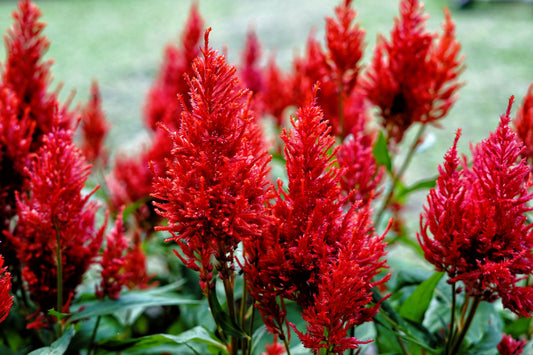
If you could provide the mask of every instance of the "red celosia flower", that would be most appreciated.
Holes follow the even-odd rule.
[[[516,117],[513,122],[516,128],[516,131],[521,140],[524,142],[525,148],[523,156],[529,159],[530,163],[533,163],[533,84],[531,84],[526,95],[523,100],[522,104],[517,112]]]
[[[188,88],[183,74],[192,75],[192,62],[200,53],[200,47],[199,43],[203,26],[203,20],[199,13],[197,3],[194,3],[191,9],[184,33],[182,35],[180,49],[171,44],[167,45],[165,52],[163,63],[157,78],[150,89],[145,106],[145,121],[150,128],[155,131],[159,122],[177,129],[179,126],[181,107],[177,97],[179,95],[186,96]]]
[[[520,340],[516,340],[510,335],[503,334],[502,340],[500,342],[497,347],[500,355],[521,355],[527,342],[525,339]]]
[[[384,253],[383,237],[375,236],[367,208],[357,211],[353,206],[347,213],[343,209],[344,202],[339,185],[342,171],[335,167],[335,161],[331,159],[335,152],[329,153],[335,142],[319,108],[314,103],[298,110],[296,119],[291,119],[294,129],[288,134],[285,130],[281,138],[286,142],[285,152],[289,182],[289,192],[284,192],[281,186],[272,214],[279,220],[263,238],[245,243],[247,254],[246,274],[251,293],[269,330],[283,336],[282,323],[286,322],[282,299],[280,305],[276,301],[276,297],[294,300],[303,308],[303,316],[308,323],[307,334],[298,333],[305,345],[316,350],[324,347],[336,352],[356,347],[360,342],[347,336],[347,330],[352,326],[370,320],[377,308],[366,308],[371,300],[372,279],[385,264],[380,260]]]
[[[346,195],[349,195],[352,202],[361,201],[364,206],[373,198],[377,195],[376,189],[382,178],[384,171],[384,166],[379,168],[373,154],[373,148],[375,139],[375,135],[365,132],[364,122],[366,121],[364,114],[361,111],[359,115],[355,114],[352,116],[358,116],[358,121],[352,129],[352,133],[348,135],[340,147],[337,156],[339,166],[345,170],[340,182],[342,190]]]
[[[291,89],[291,80],[290,75],[283,73],[276,64],[273,56],[269,61],[267,66],[264,70],[263,77],[263,88],[260,94],[261,96],[262,110],[267,113],[273,116],[278,127],[282,127],[284,118],[283,114],[287,107],[292,104]]]
[[[526,161],[519,159],[523,146],[509,126],[511,99],[507,113],[501,119],[500,124],[495,133],[472,149],[472,167],[468,167],[465,162],[460,166],[456,148],[458,136],[454,144],[445,157],[444,167],[439,167],[440,176],[437,181],[437,187],[431,190],[428,199],[428,205],[421,217],[421,231],[418,237],[427,260],[436,266],[437,270],[447,272],[450,278],[449,283],[462,282],[468,294],[482,300],[491,302],[500,297],[505,307],[522,316],[530,316],[533,312],[533,286],[519,286],[518,282],[533,272],[533,232],[524,214],[532,209],[527,206],[533,195],[528,193],[530,173]]]
[[[261,71],[258,66],[261,55],[261,47],[257,37],[254,31],[248,31],[246,42],[242,55],[242,62],[240,71],[240,75],[243,85],[254,94],[262,91],[262,76]]]
[[[461,85],[457,80],[463,69],[463,59],[459,57],[460,46],[454,36],[454,25],[448,12],[445,11],[446,20],[443,26],[443,33],[441,37],[428,33],[425,29],[425,17],[422,4],[417,0],[403,0],[400,4],[400,18],[395,20],[390,42],[380,35],[378,39],[372,63],[367,72],[367,77],[363,84],[369,100],[380,109],[380,114],[390,139],[398,142],[402,140],[405,131],[415,122],[432,123],[446,115],[455,100],[455,93]]]
[[[96,296],[102,298],[106,295],[115,300],[119,298],[122,289],[132,275],[125,270],[128,245],[128,239],[124,236],[124,232],[122,216],[124,208],[122,208],[116,220],[115,226],[110,233],[105,236],[106,243],[100,263],[102,268],[101,275],[102,279],[100,283],[96,288]]]
[[[102,108],[100,93],[97,81],[93,81],[91,88],[91,96],[81,113],[81,130],[82,136],[81,149],[86,159],[93,164],[99,161],[103,162],[102,163],[104,167],[107,163],[107,153],[104,146],[104,140],[106,135],[110,128]]]
[[[271,344],[267,344],[265,347],[266,352],[261,353],[261,355],[282,355],[285,353],[285,349],[283,345],[279,343],[278,342],[277,336],[274,337],[274,342]]]
[[[239,241],[260,236],[268,218],[265,214],[266,191],[268,184],[266,179],[268,158],[262,143],[260,134],[246,100],[246,91],[240,90],[234,68],[226,65],[224,58],[208,47],[208,30],[205,35],[205,45],[202,51],[202,56],[193,62],[194,77],[188,78],[192,111],[184,103],[180,129],[176,131],[166,127],[173,143],[172,156],[169,160],[166,173],[155,175],[153,196],[160,202],[155,203],[159,213],[169,221],[169,226],[156,228],[172,233],[171,239],[181,246],[182,254],[177,254],[187,266],[200,272],[201,287],[206,293],[214,287],[213,268],[217,269],[222,279],[230,279],[234,266],[234,253]]]
[[[146,255],[142,248],[140,234],[138,231],[133,234],[132,246],[129,248],[125,257],[125,272],[131,276],[127,280],[126,286],[130,289],[144,289],[157,284],[151,281],[151,276],[147,274]]]
[[[4,68],[2,78],[2,85],[12,89],[19,101],[19,117],[23,117],[27,109],[30,119],[36,122],[32,147],[33,152],[40,146],[40,138],[51,131],[53,127],[58,125],[64,128],[69,127],[74,115],[67,110],[67,105],[59,107],[60,114],[56,115],[54,113],[57,109],[57,92],[47,92],[51,81],[50,68],[53,60],[41,61],[49,46],[49,40],[42,34],[45,24],[39,21],[41,13],[38,7],[29,0],[19,1],[19,9],[13,13],[14,25],[7,31],[6,42],[7,59]]]
[[[11,281],[10,274],[6,271],[8,267],[4,267],[4,260],[1,254],[0,257],[0,323],[3,322],[8,315],[10,310],[13,303],[13,296],[10,296],[9,293],[11,289]]]
[[[37,306],[42,316],[40,320],[53,321],[47,314],[49,309],[56,308],[57,302],[57,254],[59,249],[61,254],[63,295],[61,311],[68,312],[69,303],[82,279],[83,275],[99,251],[102,240],[104,228],[95,229],[95,214],[97,207],[96,202],[89,200],[91,194],[83,196],[82,190],[90,170],[80,151],[72,144],[72,131],[54,130],[43,138],[43,144],[27,170],[29,178],[28,191],[22,194],[17,194],[18,224],[14,234],[9,237],[17,246],[17,255],[23,266],[23,276],[31,298]]]

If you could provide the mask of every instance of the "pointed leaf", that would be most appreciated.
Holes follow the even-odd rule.
[[[389,152],[385,136],[381,130],[378,137],[378,138],[373,148],[373,155],[379,165],[384,166],[388,172],[392,174],[392,161]]]
[[[435,289],[438,283],[445,274],[442,272],[435,272],[430,278],[420,284],[401,306],[399,312],[400,316],[413,322],[417,323],[421,323],[425,313],[428,308]]]
[[[68,347],[75,333],[74,328],[70,326],[64,333],[61,337],[54,342],[48,347],[44,347],[33,351],[28,355],[60,355],[64,354]]]
[[[240,338],[249,338],[248,334],[237,325],[222,308],[219,302],[215,291],[209,293],[208,298],[209,304],[211,308],[213,316],[217,325],[223,330],[225,334],[235,337]]]

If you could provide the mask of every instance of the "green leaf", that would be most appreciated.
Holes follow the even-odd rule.
[[[127,339],[123,340],[117,339],[107,341],[99,344],[100,347],[109,350],[118,351],[127,350],[139,350],[148,349],[165,344],[173,343],[176,344],[185,344],[189,342],[197,342],[206,344],[226,351],[226,347],[207,330],[201,326],[197,326],[178,335],[164,334],[155,334],[134,339]]]
[[[60,355],[64,354],[68,347],[73,336],[74,336],[75,332],[74,328],[70,326],[64,333],[61,337],[54,342],[48,347],[44,347],[33,351],[28,355]]]
[[[438,283],[445,274],[442,272],[435,272],[430,278],[420,284],[401,306],[399,312],[400,316],[413,322],[417,323],[421,323],[425,313],[428,308],[435,289]]]
[[[125,310],[138,307],[146,307],[168,305],[176,305],[197,304],[201,301],[180,297],[174,293],[168,292],[169,286],[141,291],[133,291],[123,293],[118,300],[107,299],[102,301],[97,300],[76,305],[81,311],[71,317],[69,321],[74,321],[87,318],[112,314]]]
[[[389,152],[385,136],[381,130],[378,137],[378,138],[373,148],[373,153],[374,157],[379,165],[384,166],[391,175],[392,173],[392,161]]]
[[[228,314],[223,310],[219,302],[215,291],[211,291],[208,296],[209,305],[211,309],[215,323],[223,330],[225,334],[238,338],[249,338],[248,334],[237,325],[234,320],[230,318]]]
[[[416,183],[412,186],[408,187],[402,185],[398,185],[400,186],[397,193],[395,198],[400,199],[404,197],[410,193],[418,190],[435,188],[436,184],[436,177],[425,180]]]

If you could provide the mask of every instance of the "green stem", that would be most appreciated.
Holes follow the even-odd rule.
[[[391,185],[390,190],[383,202],[383,203],[376,216],[375,226],[379,225],[384,214],[386,210],[393,198],[395,190],[397,184],[401,179],[406,170],[410,163],[414,154],[415,150],[419,143],[420,139],[424,133],[427,124],[421,124],[421,125],[407,153],[407,155],[397,174],[392,173],[392,181]]]
[[[473,302],[468,313],[468,315],[465,322],[461,328],[460,327],[460,332],[458,337],[453,346],[452,350],[450,354],[457,354],[468,331],[481,300],[479,297],[476,297]]]
[[[60,231],[59,227],[58,222],[55,218],[54,221],[54,226],[56,233],[56,248],[57,270],[57,307],[56,311],[60,313],[62,312],[63,300],[63,272],[62,261],[61,238]],[[61,336],[63,331],[61,323],[62,321],[58,319],[59,338]]]
[[[93,354],[93,352],[95,344],[95,339],[99,325],[99,324],[101,320],[101,316],[98,316],[94,327],[93,330],[90,341],[88,349],[88,354],[91,355]]]
[[[448,337],[448,341],[446,343],[445,350],[445,354],[448,354],[450,346],[454,340],[454,339],[456,335],[455,324],[456,302],[456,284],[455,282],[451,284],[452,288],[452,302],[451,313],[450,328]]]

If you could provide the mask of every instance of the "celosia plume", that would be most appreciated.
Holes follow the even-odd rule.
[[[96,288],[95,296],[102,298],[107,296],[113,299],[118,299],[122,289],[126,284],[132,275],[126,271],[128,240],[124,235],[123,218],[123,207],[117,217],[115,227],[105,236],[105,247],[100,264],[102,268],[101,275],[102,280]]]
[[[13,302],[13,297],[9,293],[11,289],[11,280],[9,272],[6,272],[7,268],[4,264],[4,258],[0,254],[0,323],[3,322],[8,315],[12,306]]]
[[[72,144],[72,131],[54,130],[43,138],[43,145],[37,153],[26,172],[29,178],[28,190],[17,195],[18,222],[15,232],[9,238],[16,246],[17,255],[23,266],[23,277],[32,300],[38,308],[40,315],[35,323],[28,325],[36,327],[46,326],[48,321],[52,321],[52,317],[48,315],[48,310],[57,308],[58,250],[61,255],[62,271],[62,285],[63,295],[61,312],[68,312],[69,304],[85,272],[99,251],[103,236],[104,226],[99,229],[95,229],[95,214],[97,207],[96,202],[89,200],[91,194],[83,196],[82,190],[90,170],[80,151]]]
[[[193,61],[200,53],[200,44],[201,34],[203,30],[203,20],[199,12],[197,3],[194,3],[191,8],[185,28],[181,38],[181,49],[171,44],[167,45],[165,49],[164,58],[157,78],[150,89],[144,109],[145,119],[148,126],[155,131],[159,122],[176,129],[179,127],[181,107],[177,97],[179,95],[186,96],[188,88],[184,75],[192,76],[192,65]],[[188,101],[186,106],[190,109]]]
[[[330,134],[331,129],[323,118],[321,110],[314,102],[298,110],[296,118],[292,119],[293,129],[289,132],[283,131],[282,138],[286,143],[285,152],[289,182],[288,192],[283,191],[282,184],[272,212],[277,221],[271,230],[260,239],[245,244],[247,254],[246,275],[251,293],[268,329],[282,336],[286,313],[283,307],[283,298],[296,301],[302,308],[302,314],[307,323],[307,335],[297,331],[305,346],[315,350],[325,348],[338,353],[350,348],[356,348],[361,342],[347,335],[348,328],[369,320],[377,311],[377,307],[367,307],[371,300],[372,279],[385,264],[381,259],[385,255],[383,238],[376,235],[373,229],[368,209],[353,207],[346,213],[343,209],[344,199],[341,194],[340,183],[342,171],[337,168],[333,159],[336,149],[330,152],[336,141]],[[276,297],[281,297],[281,303],[276,302]]]
[[[461,85],[457,78],[464,68],[462,64],[463,58],[459,56],[460,44],[455,40],[454,27],[449,12],[445,10],[445,21],[441,37],[426,31],[425,26],[426,17],[422,4],[417,0],[402,0],[400,4],[400,18],[396,19],[389,43],[382,35],[378,39],[371,65],[366,73],[366,77],[362,84],[366,91],[368,99],[379,108],[383,126],[387,129],[389,138],[397,142],[401,141],[406,130],[415,122],[434,123],[446,114],[456,99],[456,91]]]
[[[527,343],[526,339],[518,340],[514,339],[511,335],[503,334],[502,340],[500,342],[497,347],[498,351],[500,355],[521,355]]]
[[[108,132],[110,127],[102,108],[100,91],[97,81],[93,81],[91,88],[91,95],[89,100],[82,110],[81,115],[81,132],[82,136],[81,149],[88,162],[95,163],[99,161],[104,167],[107,163],[108,153],[105,149],[104,144],[105,137]]]
[[[166,173],[155,174],[153,197],[160,202],[155,203],[159,213],[169,221],[168,226],[158,227],[158,230],[169,231],[173,236],[167,240],[173,240],[181,247],[181,253],[176,253],[187,266],[200,272],[201,287],[206,293],[215,286],[213,271],[217,270],[221,278],[229,280],[234,268],[234,254],[239,242],[260,236],[268,219],[265,215],[268,183],[266,178],[268,158],[252,113],[248,110],[247,91],[241,90],[233,68],[227,65],[224,58],[208,46],[209,29],[205,35],[205,44],[202,50],[202,56],[195,60],[193,66],[194,76],[187,79],[189,85],[192,111],[183,103],[180,130],[173,130],[171,126],[166,128],[172,140],[173,146]]]
[[[524,144],[525,148],[523,154],[523,156],[527,158],[532,165],[533,163],[533,84],[531,84],[526,95],[523,100],[522,104],[516,114],[516,116],[513,122],[516,129],[517,134]]]
[[[450,278],[449,283],[463,282],[466,294],[491,303],[500,297],[504,306],[519,315],[530,316],[533,312],[533,286],[519,286],[519,281],[533,272],[533,233],[525,214],[531,210],[528,203],[533,197],[528,191],[530,184],[530,171],[525,161],[519,159],[524,147],[509,126],[509,114],[512,102],[512,97],[507,112],[501,119],[496,131],[472,149],[472,166],[460,163],[456,147],[458,137],[446,156],[444,165],[439,168],[440,175],[437,181],[437,187],[429,192],[428,203],[421,217],[421,230],[418,238],[426,258],[440,271],[446,271]]]

